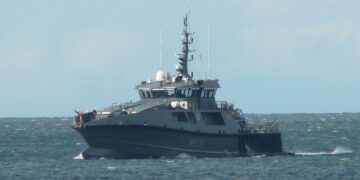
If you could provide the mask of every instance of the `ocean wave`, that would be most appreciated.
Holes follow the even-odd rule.
[[[346,154],[352,153],[354,152],[350,149],[338,146],[332,151],[330,152],[320,151],[322,152],[295,152],[295,155],[309,156],[320,155],[329,155]]]
[[[182,153],[177,156],[175,157],[178,159],[188,159],[195,158],[190,155],[185,153]]]
[[[255,156],[255,158],[259,158],[266,157],[266,155],[262,154],[264,155],[259,155]]]
[[[111,171],[116,170],[118,168],[114,166],[107,166],[107,169]]]

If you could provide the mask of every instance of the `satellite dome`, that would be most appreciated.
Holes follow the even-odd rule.
[[[161,70],[159,70],[156,74],[156,81],[165,81],[167,78],[167,73]]]
[[[175,66],[176,70],[182,70],[183,68],[184,67],[180,64],[176,64]]]

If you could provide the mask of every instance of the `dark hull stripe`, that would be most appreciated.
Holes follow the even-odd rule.
[[[123,142],[108,140],[100,140],[106,142],[112,142],[127,145],[133,145],[141,147],[146,147],[162,149],[167,150],[171,150],[183,152],[201,153],[212,154],[232,154],[236,155],[240,153],[238,152],[237,152],[219,151],[205,151],[189,149],[177,148],[166,146],[152,145],[148,144],[136,143],[127,142]]]
[[[132,127],[141,128],[148,129],[148,128],[161,130],[162,131],[171,131],[183,134],[183,133],[187,133],[201,136],[204,135],[208,136],[225,137],[237,137],[239,134],[244,135],[253,135],[251,134],[257,135],[276,134],[280,134],[279,132],[261,133],[252,133],[248,132],[238,133],[214,133],[198,131],[195,131],[185,130],[167,127],[163,127],[148,125],[133,125],[135,124],[127,125],[122,125],[118,124],[120,125],[96,125],[86,126],[86,128],[97,128],[104,127],[115,128],[113,127],[120,128]]]
[[[123,125],[109,126],[87,126],[84,128],[75,128],[83,137],[89,146],[89,149],[84,152],[84,156],[91,157],[124,158],[169,157],[175,157],[182,153],[198,157],[226,157],[260,155],[264,154],[268,155],[283,154],[287,154],[282,151],[281,138],[281,134],[277,133],[268,133],[226,134],[204,133],[200,133],[176,129],[172,129],[161,127],[137,125]]]

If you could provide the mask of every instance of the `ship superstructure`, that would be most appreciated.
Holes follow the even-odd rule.
[[[180,62],[176,66],[176,74],[172,75],[161,70],[156,73],[155,81],[150,80],[141,82],[136,88],[139,92],[140,100],[136,102],[120,103],[96,111],[85,113],[77,112],[78,114],[75,118],[73,127],[82,135],[89,147],[82,153],[85,158],[97,158],[101,157],[110,158],[172,158],[184,154],[197,157],[221,157],[228,156],[232,157],[264,154],[268,155],[287,154],[283,151],[281,137],[278,126],[270,123],[259,125],[250,124],[245,119],[242,112],[239,108],[235,108],[233,104],[226,101],[215,101],[215,95],[220,86],[217,79],[193,79],[193,75],[188,73],[188,62],[192,60],[190,46],[193,41],[193,33],[188,30],[188,13],[183,20],[184,29],[181,34],[182,50],[176,55]]]

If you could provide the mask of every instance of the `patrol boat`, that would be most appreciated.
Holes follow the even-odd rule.
[[[184,27],[181,34],[182,50],[176,55],[179,62],[176,66],[177,74],[171,75],[163,71],[157,71],[155,81],[144,81],[136,86],[140,96],[140,101],[115,104],[97,111],[84,113],[76,111],[77,115],[74,120],[73,127],[86,141],[88,148],[82,152],[83,159],[100,158],[119,158],[123,159],[138,158],[174,158],[184,155],[195,157],[231,157],[261,155],[280,155],[291,154],[283,151],[281,136],[278,126],[270,123],[254,124],[247,122],[241,110],[228,101],[215,101],[215,95],[220,86],[217,79],[193,79],[193,75],[188,73],[188,62],[192,60],[190,46],[193,40],[188,24],[188,13],[183,20]]]

